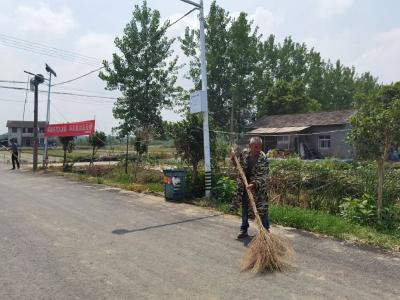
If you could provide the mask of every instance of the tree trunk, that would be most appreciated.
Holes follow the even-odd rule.
[[[381,215],[383,207],[383,196],[384,176],[384,160],[382,159],[378,159],[377,162],[378,183],[377,192],[378,197],[377,200],[377,213],[378,219],[381,219]]]
[[[125,169],[125,174],[128,174],[128,153],[129,141],[129,137],[127,134],[126,147],[126,154]]]
[[[65,168],[67,159],[67,147],[64,147],[63,151],[64,149],[64,157],[63,164],[63,168]]]
[[[234,115],[235,103],[233,95],[232,98],[232,105],[231,109],[230,124],[230,140],[231,144],[234,144],[235,140],[235,135],[233,133],[235,128],[234,125]]]

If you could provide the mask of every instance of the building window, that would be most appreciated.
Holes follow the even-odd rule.
[[[12,129],[12,133],[17,133],[18,132],[17,128],[13,127]]]
[[[289,149],[289,136],[287,135],[283,136],[277,136],[277,147],[278,149],[287,150]]]
[[[22,133],[26,133],[27,132],[27,128],[22,128]]]
[[[329,149],[331,146],[331,139],[330,135],[326,135],[322,136],[319,136],[319,148],[322,149]]]
[[[33,133],[33,128],[28,128],[28,133]]]
[[[40,127],[42,128],[39,128],[39,133],[44,133],[44,128]]]

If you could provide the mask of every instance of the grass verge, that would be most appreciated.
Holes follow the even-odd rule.
[[[284,206],[270,205],[269,209],[271,222],[277,224],[288,226],[313,232],[319,233],[340,239],[357,243],[388,249],[395,251],[400,251],[400,231],[395,229],[391,230],[381,231],[369,226],[364,226],[352,223],[340,217],[319,211],[309,210],[288,206]]]

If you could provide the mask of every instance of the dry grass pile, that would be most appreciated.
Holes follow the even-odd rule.
[[[241,263],[241,271],[249,270],[254,273],[262,273],[268,271],[272,272],[275,271],[282,271],[285,265],[288,265],[293,256],[294,253],[288,242],[277,235],[266,231],[265,229],[261,228],[256,236],[251,242],[247,251]]]

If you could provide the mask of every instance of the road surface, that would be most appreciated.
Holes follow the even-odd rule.
[[[10,171],[6,165],[0,163],[0,299],[183,299],[400,299],[400,255],[359,248],[296,230],[274,227],[273,229],[291,240],[297,253],[295,262],[284,272],[259,276],[239,272],[239,262],[245,250],[245,244],[235,239],[239,224],[239,218],[184,204],[167,203],[161,198],[134,193],[122,192],[99,185],[89,185],[50,175],[33,173],[25,170]]]

